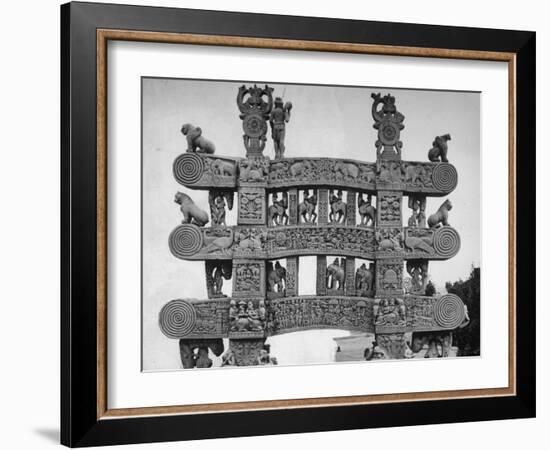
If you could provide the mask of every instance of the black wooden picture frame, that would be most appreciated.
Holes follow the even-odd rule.
[[[535,36],[533,32],[240,13],[88,3],[76,3],[61,5],[61,374],[61,443],[72,447],[306,432],[534,417],[535,413],[535,111]],[[271,408],[237,409],[227,412],[195,412],[147,415],[143,413],[110,414],[105,404],[104,355],[105,336],[99,326],[107,313],[97,299],[103,296],[104,245],[100,231],[106,225],[98,213],[104,167],[100,167],[98,132],[105,120],[97,97],[101,82],[98,69],[98,53],[110,33],[98,40],[99,31],[138,32],[131,40],[142,40],[139,33],[221,36],[248,39],[250,44],[234,41],[235,45],[267,47],[260,40],[275,40],[320,43],[320,51],[354,51],[353,46],[371,46],[371,53],[392,54],[391,48],[400,48],[400,54],[429,57],[471,58],[476,53],[479,58],[506,60],[512,69],[510,98],[514,107],[510,117],[510,196],[514,198],[510,223],[511,272],[516,278],[509,296],[515,299],[510,331],[515,330],[510,378],[514,383],[506,393],[406,401],[309,405]]]

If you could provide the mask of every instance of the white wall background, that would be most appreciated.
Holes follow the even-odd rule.
[[[0,171],[0,203],[4,212],[0,227],[0,258],[2,269],[0,296],[3,307],[0,330],[2,349],[0,384],[2,431],[0,438],[0,447],[13,449],[24,448],[40,449],[56,445],[58,441],[59,403],[59,230],[59,0],[31,0],[26,2],[10,2],[3,6],[1,33],[2,58],[0,112],[3,135]],[[544,101],[548,99],[549,87],[543,83],[550,76],[549,67],[550,33],[546,23],[548,16],[544,2],[525,0],[521,3],[504,1],[497,3],[468,0],[457,2],[395,0],[391,3],[342,1],[297,2],[290,0],[261,3],[249,0],[157,1],[132,0],[133,4],[149,4],[197,8],[374,20],[532,30],[537,31],[538,127],[541,136],[546,117],[543,113]],[[316,448],[359,446],[419,449],[462,449],[469,446],[514,449],[530,444],[539,449],[548,441],[545,429],[550,423],[550,389],[547,383],[538,382],[538,419],[525,420],[339,432],[165,444],[143,445],[138,448],[161,448],[216,449],[222,445],[229,450],[246,447],[268,449],[311,447]],[[550,367],[544,342],[550,338],[550,334],[540,318],[547,317],[550,310],[544,298],[542,276],[549,269],[543,258],[549,249],[540,232],[537,251],[538,299],[538,381],[548,378]],[[541,174],[550,161],[539,138],[538,167],[538,230],[543,230],[550,215],[542,206],[543,194],[549,190],[548,181]]]

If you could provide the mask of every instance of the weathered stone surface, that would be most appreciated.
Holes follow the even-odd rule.
[[[187,188],[208,190],[210,216],[186,193],[178,192],[174,198],[184,218],[169,236],[169,249],[179,259],[204,261],[208,300],[178,299],[168,302],[159,313],[159,326],[167,337],[180,340],[180,354],[184,368],[206,368],[212,365],[208,352],[219,354],[223,351],[222,338],[229,338],[229,348],[223,358],[223,365],[277,364],[264,340],[270,336],[302,330],[332,328],[374,333],[376,340],[366,359],[406,358],[428,344],[427,356],[448,356],[454,330],[468,323],[468,314],[461,300],[453,294],[425,297],[429,261],[449,259],[460,250],[460,235],[448,224],[452,204],[447,198],[431,216],[426,214],[426,198],[444,196],[456,188],[458,181],[457,169],[447,161],[449,134],[436,137],[428,154],[429,161],[407,161],[402,159],[404,115],[397,110],[395,97],[373,92],[372,114],[378,134],[375,162],[320,157],[287,158],[285,140],[292,104],[273,97],[273,87],[243,86],[238,89],[237,102],[244,133],[245,158],[214,157],[215,145],[202,136],[201,128],[187,124],[181,129],[187,141],[187,151],[176,158],[173,165],[174,178]],[[317,255],[316,296],[299,296],[299,256]],[[264,156],[269,121],[275,159]],[[236,224],[228,224],[227,211],[232,209],[235,192],[238,206]],[[230,298],[223,290],[223,282],[231,278],[233,288]],[[404,270],[411,276],[410,286],[404,289]],[[405,339],[405,333],[413,332],[410,348]],[[402,210],[408,204],[410,215]]]

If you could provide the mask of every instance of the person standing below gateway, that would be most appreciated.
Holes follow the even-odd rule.
[[[282,159],[284,156],[285,146],[284,144],[286,123],[288,123],[290,118],[290,112],[292,108],[292,102],[286,102],[283,107],[283,101],[281,97],[276,97],[274,103],[274,107],[270,115],[270,119],[269,119],[272,130],[272,136],[274,143],[275,155],[275,159]]]

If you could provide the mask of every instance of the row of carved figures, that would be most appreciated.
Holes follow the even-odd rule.
[[[448,199],[441,205],[437,212],[431,215],[426,222],[426,196],[410,195],[408,205],[412,212],[408,220],[408,227],[426,227],[426,223],[430,228],[434,228],[441,225],[448,226],[448,212],[453,208],[451,203]],[[233,207],[233,191],[211,190],[209,194],[210,215],[213,226],[227,226],[226,219],[226,206],[230,211]],[[200,226],[205,226],[210,220],[208,213],[197,206],[190,196],[181,192],[176,192],[174,200],[179,206],[183,217],[182,223],[190,223]],[[280,226],[289,224],[288,203],[288,191],[283,191],[280,197],[278,192],[273,193],[272,203],[268,208],[268,225],[273,226]],[[303,199],[298,206],[299,222],[303,224],[316,224],[318,216],[318,195],[316,190],[304,189],[302,195]],[[330,189],[329,194],[329,202],[330,208],[328,216],[329,224],[345,224],[348,212],[347,205],[343,200],[343,190]],[[360,226],[375,226],[377,211],[373,205],[372,195],[368,194],[366,198],[359,192],[357,199],[357,208],[360,218]],[[382,207],[384,217],[392,218],[392,206],[385,206],[392,201],[386,198]],[[399,204],[394,209],[399,210]]]

